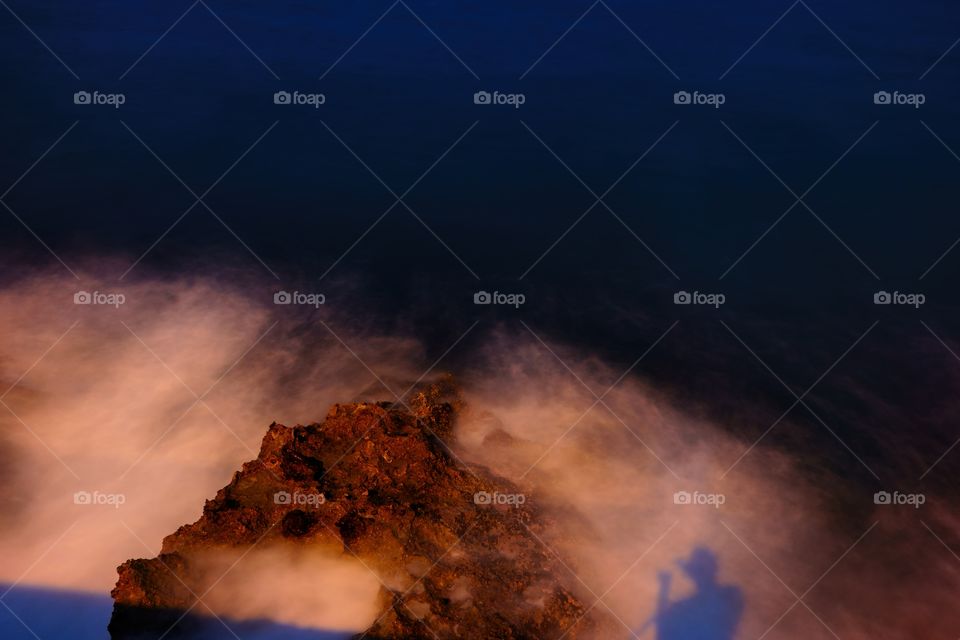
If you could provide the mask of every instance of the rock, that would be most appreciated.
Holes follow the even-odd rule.
[[[581,638],[597,621],[567,586],[573,578],[542,541],[549,522],[533,496],[483,468],[464,464],[448,446],[460,402],[449,382],[426,387],[408,403],[362,403],[334,405],[322,423],[290,428],[273,423],[265,433],[258,459],[245,463],[227,486],[205,504],[202,517],[165,538],[158,558],[129,560],[118,568],[119,579],[112,593],[115,603],[109,630],[114,640],[190,634],[204,608],[196,597],[210,587],[211,575],[201,569],[207,556],[229,550],[234,552],[285,545],[321,549],[362,561],[381,581],[377,619],[366,632],[365,638],[488,638],[492,639]]]

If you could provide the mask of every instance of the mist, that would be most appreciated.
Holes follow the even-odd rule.
[[[600,615],[613,617],[627,639],[654,613],[658,571],[675,574],[672,599],[694,590],[676,563],[700,545],[718,557],[720,582],[741,588],[746,605],[737,638],[852,638],[955,637],[960,618],[949,605],[960,584],[960,563],[939,539],[960,533],[960,522],[945,495],[927,495],[924,507],[874,505],[872,489],[833,473],[813,474],[787,450],[751,444],[765,424],[744,425],[707,419],[698,402],[657,386],[640,365],[627,376],[573,345],[554,344],[528,332],[492,328],[461,362],[470,368],[454,371],[467,404],[455,431],[454,452],[465,461],[486,466],[517,484],[550,521],[543,542],[566,563],[561,580]],[[155,556],[165,535],[198,518],[204,505],[256,451],[269,423],[304,424],[321,421],[331,404],[359,399],[388,400],[435,369],[412,331],[379,331],[359,309],[339,309],[333,301],[318,309],[274,305],[271,284],[238,277],[142,278],[131,285],[36,271],[0,289],[0,455],[5,519],[0,526],[0,582],[106,594],[116,581],[116,567],[128,558]],[[263,619],[311,629],[363,629],[374,619],[379,580],[367,568],[336,550],[310,551],[280,547],[257,550],[245,558],[211,558],[211,570],[237,564],[203,601],[214,614],[239,619]],[[74,304],[76,292],[123,293],[123,304]],[[751,398],[743,398],[744,415],[750,416]]]

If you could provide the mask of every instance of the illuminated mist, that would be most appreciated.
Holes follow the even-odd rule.
[[[564,558],[570,572],[559,577],[590,606],[621,619],[625,639],[653,613],[658,571],[675,569],[675,598],[691,588],[675,567],[697,544],[710,548],[720,560],[720,581],[741,587],[747,604],[738,637],[857,639],[943,637],[958,621],[950,605],[960,583],[960,566],[915,524],[920,517],[936,531],[960,531],[960,518],[931,496],[921,515],[909,509],[875,510],[871,494],[836,477],[810,475],[787,452],[759,446],[728,474],[724,473],[753,442],[737,424],[714,424],[698,417],[698,408],[633,374],[613,385],[619,373],[577,349],[551,343],[557,357],[529,335],[492,330],[471,358],[471,370],[457,372],[467,404],[456,433],[457,454],[516,481],[549,515],[547,544]],[[380,381],[399,391],[418,379],[431,364],[414,338],[378,334],[331,308],[293,318],[289,308],[273,306],[269,286],[232,279],[158,278],[121,287],[127,301],[120,307],[73,305],[77,289],[110,291],[112,285],[38,273],[0,290],[0,381],[5,392],[0,412],[4,518],[0,526],[1,582],[106,594],[116,581],[116,566],[128,558],[155,556],[164,536],[199,517],[204,503],[256,452],[267,426],[274,421],[290,425],[320,421],[330,404],[361,398],[393,400]],[[252,552],[204,600],[217,614],[241,619],[262,618],[308,628],[362,629],[372,621],[379,582],[361,564],[332,550],[299,551],[280,547]],[[674,504],[677,491],[724,496],[721,506]],[[74,504],[77,491],[106,500],[122,494],[122,504]],[[236,558],[210,558],[212,572]],[[903,593],[903,601],[890,602],[890,591]],[[846,504],[870,505],[851,512]]]

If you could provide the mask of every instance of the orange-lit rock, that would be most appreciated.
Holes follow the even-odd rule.
[[[534,496],[479,467],[465,465],[447,448],[459,401],[449,385],[434,385],[417,394],[407,405],[392,403],[334,405],[322,423],[290,428],[273,423],[264,437],[258,459],[245,463],[226,487],[206,503],[202,517],[165,538],[159,558],[129,561],[120,566],[110,630],[113,638],[134,638],[141,632],[162,634],[190,610],[167,637],[173,638],[197,616],[208,613],[193,594],[202,594],[216,577],[200,570],[205,556],[222,551],[298,544],[361,560],[383,584],[378,597],[378,618],[367,631],[367,638],[492,638],[503,639],[581,637],[596,622],[567,587],[570,576],[540,540],[544,519]]]

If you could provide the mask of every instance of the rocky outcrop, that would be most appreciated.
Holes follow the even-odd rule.
[[[231,482],[206,503],[200,519],[165,538],[158,558],[130,560],[120,566],[110,630],[113,639],[183,637],[204,611],[198,600],[211,579],[199,569],[205,556],[226,550],[235,552],[278,545],[309,546],[360,559],[379,579],[378,618],[366,632],[365,638],[450,638],[501,639],[582,638],[591,621],[586,608],[565,585],[569,575],[542,540],[547,521],[535,498],[482,468],[464,464],[449,448],[451,430],[460,404],[450,385],[438,383],[418,393],[407,403],[362,403],[333,405],[323,423],[292,427],[272,424],[264,437],[258,458],[243,465]]]

